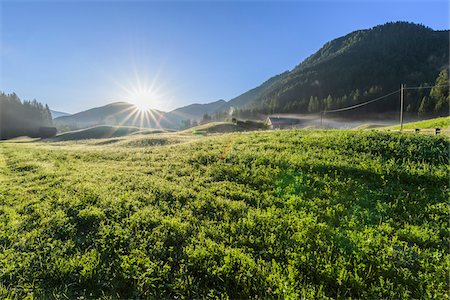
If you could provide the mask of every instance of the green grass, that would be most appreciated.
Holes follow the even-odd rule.
[[[164,134],[123,137],[111,144],[103,140],[81,142],[29,143],[0,142],[0,298],[142,298],[343,298],[374,299],[425,298],[448,299],[449,245],[448,203],[449,139],[443,136],[429,136],[367,131],[297,131],[247,132],[203,137],[190,134]],[[160,139],[168,142],[152,143],[151,139]],[[136,142],[150,140],[148,144]]]
[[[434,128],[449,129],[450,127],[450,117],[442,117],[440,118],[435,118],[427,120],[416,122],[407,123],[403,125],[404,130],[405,129],[417,129],[415,128],[424,129],[436,129]],[[398,124],[397,126],[392,126],[384,128],[386,129],[399,130],[400,126]]]

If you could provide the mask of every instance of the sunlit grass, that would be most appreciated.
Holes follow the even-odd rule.
[[[0,142],[0,297],[71,298],[295,298],[427,298],[446,299],[448,291],[447,278],[449,268],[448,189],[448,139],[442,136],[427,136],[381,132],[321,131],[296,131],[249,132],[209,136],[163,133],[90,140],[47,143]]]

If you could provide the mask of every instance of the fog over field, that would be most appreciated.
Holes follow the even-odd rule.
[[[287,118],[298,119],[303,123],[293,126],[294,127],[302,128],[303,127],[326,128],[333,129],[349,129],[358,127],[364,125],[371,125],[379,127],[396,125],[399,124],[399,120],[392,119],[392,114],[381,116],[374,116],[370,118],[365,117],[362,119],[332,117],[326,114],[322,118],[321,115],[301,114],[272,114],[268,117],[281,118]]]

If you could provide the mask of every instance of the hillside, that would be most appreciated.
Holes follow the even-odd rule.
[[[226,101],[220,100],[206,104],[193,104],[173,110],[169,112],[164,112],[156,110],[151,110],[147,112],[141,112],[132,104],[124,102],[118,102],[80,112],[72,115],[58,117],[53,121],[60,131],[76,130],[100,125],[125,126],[135,126],[147,128],[156,128],[179,129],[185,120],[200,121],[205,113],[210,116],[219,111],[226,105]]]
[[[178,115],[182,117],[191,117],[197,119],[201,119],[203,115],[203,114],[207,113],[208,114],[212,114],[217,111],[221,109],[227,102],[222,99],[217,101],[209,103],[203,104],[192,104],[184,107],[178,108],[166,114],[171,114]]]
[[[326,43],[323,47],[292,70],[273,78],[259,87],[231,100],[234,106],[241,108],[251,108],[264,112],[294,112],[298,113],[315,112],[324,109],[333,109],[363,102],[399,89],[401,83],[411,86],[428,85],[434,83],[441,69],[448,67],[449,57],[449,31],[436,31],[421,25],[403,22],[389,23],[366,30],[359,30]],[[398,111],[398,95],[394,95],[386,100],[358,111],[358,113],[372,113]],[[406,96],[405,107],[409,113],[417,113],[423,97],[428,96],[429,90],[415,91],[410,90]],[[442,108],[441,113],[448,113],[448,109]]]
[[[228,103],[222,99],[217,101],[209,103],[203,104],[193,104],[173,110],[164,114],[164,119],[171,122],[173,124],[165,124],[173,128],[177,128],[181,125],[181,121],[187,120],[196,121],[201,121],[204,114],[212,115],[217,112],[222,111],[226,111],[227,109],[226,104]]]
[[[75,130],[100,125],[136,126],[150,128],[158,128],[162,126],[159,123],[162,118],[163,112],[155,110],[144,112],[138,110],[135,105],[124,102],[116,102],[103,106],[94,108],[68,116],[64,116],[54,119],[54,123],[61,131]]]
[[[63,112],[58,111],[50,110],[51,115],[53,119],[60,117],[66,116],[70,116],[71,114]]]
[[[240,108],[249,106],[253,102],[264,96],[264,94],[268,92],[273,86],[283,78],[289,74],[287,71],[283,73],[275,76],[269,79],[259,86],[244,93],[228,101],[227,107],[233,107]]]
[[[448,157],[449,140],[444,137],[365,131],[295,131],[247,132],[205,137],[196,135],[150,135],[81,142],[35,143],[0,142],[0,298],[11,299],[33,298],[40,299],[168,299],[174,298],[207,299],[448,299],[449,252]]]
[[[436,118],[415,122],[405,123],[403,126],[404,129],[431,129],[440,128],[441,130],[445,130],[449,131],[450,129],[450,117],[442,117],[440,118]],[[401,128],[398,124],[397,126],[393,126],[385,127],[385,129],[392,129],[397,130]]]

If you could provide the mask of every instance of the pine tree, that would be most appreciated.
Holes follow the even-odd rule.
[[[333,107],[333,97],[332,99],[331,95],[327,95],[329,96],[325,99],[325,109],[328,110],[332,109]]]
[[[317,97],[313,97],[311,96],[309,101],[308,108],[308,112],[313,113],[318,112],[320,109],[320,103]]]
[[[352,99],[352,104],[357,104],[359,102],[361,95],[359,89],[355,89],[357,90],[353,92]]]
[[[431,103],[429,97],[425,96],[424,96],[421,102],[418,110],[418,114],[421,116],[425,115],[425,114],[430,112],[431,108]]]
[[[43,119],[46,126],[52,126],[53,124],[53,120],[49,106],[46,103],[43,113]]]

